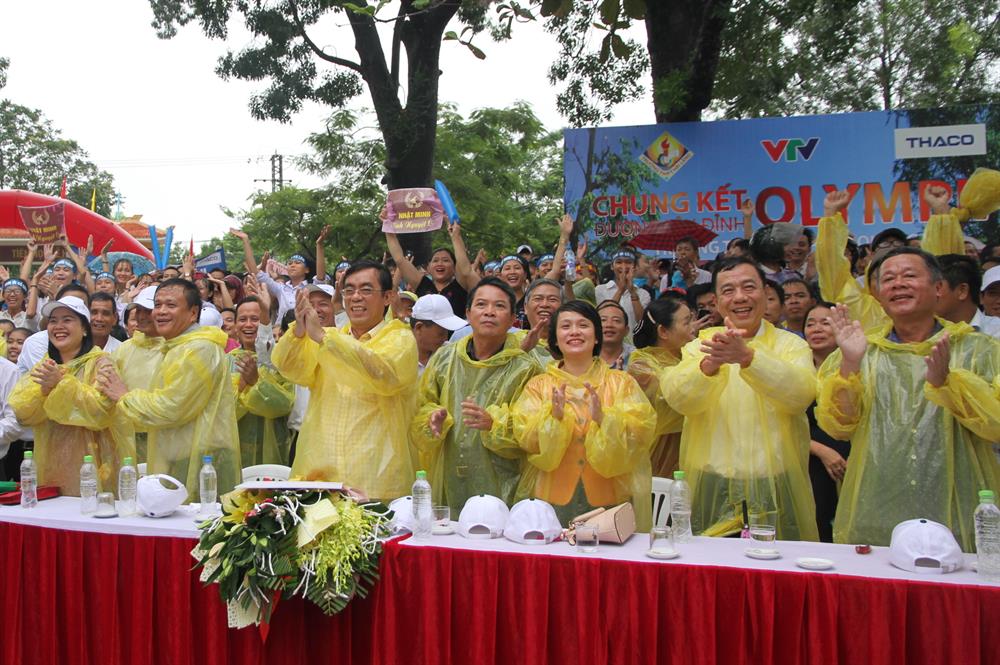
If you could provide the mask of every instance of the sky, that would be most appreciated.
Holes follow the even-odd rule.
[[[310,103],[287,124],[252,119],[246,102],[263,85],[219,78],[214,72],[219,55],[250,43],[240,23],[233,24],[228,42],[208,40],[197,25],[186,26],[171,40],[159,40],[151,26],[152,12],[144,0],[103,0],[97,3],[74,0],[33,0],[29,2],[5,2],[0,31],[0,56],[11,59],[7,86],[0,91],[0,97],[41,111],[65,137],[77,140],[99,167],[111,173],[124,200],[122,214],[141,214],[143,221],[162,227],[176,225],[175,237],[180,243],[192,238],[198,243],[223,234],[233,222],[222,209],[243,210],[256,190],[270,188],[270,183],[254,181],[270,178],[270,154],[304,154],[304,137],[321,129],[329,109]],[[553,39],[536,25],[516,25],[515,40],[497,45],[483,34],[474,42],[489,55],[484,62],[453,41],[442,44],[440,101],[455,103],[463,114],[482,107],[505,107],[519,100],[529,102],[545,125],[553,130],[566,126],[555,107],[556,91],[546,79],[547,67],[558,51]],[[647,94],[644,101],[618,106],[611,124],[624,125],[653,123],[652,104]],[[349,30],[328,23],[312,39],[346,57],[354,55]],[[284,178],[305,187],[322,184],[316,177],[301,173],[286,158]],[[371,104],[366,93],[352,104],[358,108]],[[644,31],[636,30],[635,38],[644,43]],[[649,90],[649,80],[639,83]]]

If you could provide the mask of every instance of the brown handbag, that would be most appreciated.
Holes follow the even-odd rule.
[[[578,525],[597,526],[599,542],[607,543],[622,544],[628,540],[635,532],[636,528],[634,509],[630,502],[626,502],[609,509],[598,508],[570,520],[570,528],[565,532],[564,536],[571,545],[576,545],[575,530]]]

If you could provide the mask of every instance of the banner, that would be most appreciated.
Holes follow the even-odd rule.
[[[402,234],[432,231],[441,228],[444,217],[443,207],[435,190],[430,188],[407,188],[389,191],[386,204],[380,215],[383,232]]]
[[[18,210],[25,228],[29,231],[34,241],[38,244],[48,244],[57,241],[65,232],[64,228],[65,224],[64,215],[65,204],[60,202],[52,205],[35,207],[18,206]]]
[[[196,260],[195,265],[196,269],[204,272],[208,272],[215,269],[220,269],[225,271],[227,268],[226,258],[224,248],[220,247],[205,256]]]
[[[723,251],[729,239],[743,236],[743,217],[739,209],[748,198],[754,203],[754,225],[789,222],[813,228],[823,214],[823,200],[827,193],[844,188],[852,195],[845,216],[859,244],[868,242],[877,232],[894,225],[909,234],[920,234],[930,212],[922,196],[928,186],[941,185],[958,193],[977,166],[995,167],[1000,160],[1000,106],[981,105],[931,109],[577,129],[564,130],[564,205],[596,247],[617,246],[640,232],[644,224],[678,218],[691,219],[719,235],[705,247],[703,258],[710,258]],[[1000,235],[994,222],[970,226],[968,232],[989,239]]]

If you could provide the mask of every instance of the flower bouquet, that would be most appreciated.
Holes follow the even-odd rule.
[[[351,492],[309,489],[238,489],[222,497],[222,515],[202,523],[199,542],[192,552],[202,570],[200,579],[207,584],[216,583],[229,611],[229,626],[239,628],[268,621],[275,605],[281,596],[301,596],[316,604],[327,616],[340,612],[356,594],[364,597],[377,579],[382,543],[388,536],[391,513],[384,504],[361,501]]]

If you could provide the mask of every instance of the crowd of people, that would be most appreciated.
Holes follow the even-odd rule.
[[[692,528],[697,535],[728,536],[741,532],[745,510],[775,515],[778,538],[886,544],[896,523],[920,516],[947,524],[965,550],[974,548],[972,519],[979,489],[1000,490],[1000,248],[963,237],[961,209],[950,208],[948,191],[931,186],[924,195],[932,214],[921,237],[886,227],[867,245],[857,245],[843,220],[848,192],[829,193],[816,232],[795,224],[775,224],[752,231],[752,204],[743,206],[745,234],[707,262],[693,237],[678,240],[673,259],[651,259],[623,245],[597,267],[584,242],[572,249],[573,219],[559,220],[559,243],[538,256],[527,244],[494,261],[481,250],[471,261],[458,224],[448,226],[449,246],[435,249],[425,265],[416,265],[393,234],[386,235],[389,258],[343,262],[327,273],[323,231],[316,241],[315,261],[295,254],[282,263],[256,253],[247,234],[233,230],[244,246],[243,270],[198,272],[192,258],[160,272],[137,275],[128,259],[90,272],[88,251],[65,243],[30,248],[17,277],[3,277],[0,446],[0,476],[15,479],[25,450],[33,450],[41,483],[78,495],[81,458],[93,454],[101,490],[112,491],[125,456],[184,482],[194,500],[202,455],[212,454],[221,493],[238,484],[242,467],[265,463],[289,465],[294,479],[341,481],[385,502],[407,494],[417,469],[427,469],[436,502],[460,510],[470,496],[489,493],[510,504],[529,496],[550,502],[563,522],[592,509],[632,501],[640,530],[651,526],[651,479],[683,470],[692,487]]]

